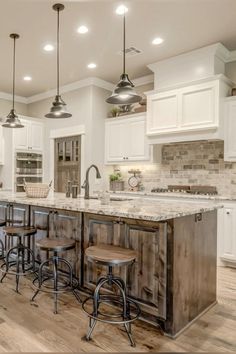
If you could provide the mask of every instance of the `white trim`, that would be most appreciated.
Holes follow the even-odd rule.
[[[81,135],[85,134],[85,126],[83,125],[79,125],[77,126],[70,126],[65,128],[55,129],[50,130],[50,134],[49,138],[52,139],[63,137],[67,137],[77,135]]]
[[[144,85],[151,83],[154,83],[154,74],[149,74],[151,75],[145,75],[147,76],[140,77],[136,79],[132,80],[134,84],[136,87]]]
[[[76,126],[71,126],[66,128],[58,129],[54,129],[50,131],[50,153],[49,158],[50,162],[49,179],[53,181],[53,189],[54,187],[54,139],[62,137],[67,137],[77,135],[81,135],[81,171],[80,180],[83,181],[85,174],[85,161],[84,157],[85,153],[85,126],[83,125],[78,125]]]
[[[7,93],[3,92],[0,92],[0,99],[2,99],[12,101],[12,94]],[[26,104],[28,103],[28,99],[25,97],[19,96],[15,96],[15,101],[19,103],[23,103]]]
[[[115,85],[106,81],[95,77],[90,77],[92,78],[88,78],[71,83],[60,87],[60,93],[64,93],[72,91],[89,86],[93,85],[104,89],[110,91],[112,91]],[[56,89],[53,89],[43,93],[37,94],[26,99],[28,104],[48,98],[52,97],[56,95]]]

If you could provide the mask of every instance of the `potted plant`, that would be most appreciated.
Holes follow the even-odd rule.
[[[118,170],[119,171],[114,171],[113,173],[109,175],[110,185],[110,190],[115,191],[123,191],[124,189],[124,180],[123,182],[122,177],[120,171]]]
[[[112,117],[114,117],[119,116],[120,112],[120,109],[117,107],[113,107],[110,112],[111,112]]]

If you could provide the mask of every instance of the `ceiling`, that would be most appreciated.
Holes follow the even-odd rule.
[[[122,2],[130,9],[127,15],[127,47],[132,46],[142,50],[141,54],[127,59],[127,70],[131,79],[140,77],[151,73],[146,65],[190,50],[221,41],[230,50],[236,49],[236,0],[132,0]],[[65,9],[61,14],[61,86],[88,77],[95,76],[114,83],[118,80],[121,71],[122,57],[118,54],[122,47],[122,17],[115,14],[115,9],[122,1],[105,0],[90,1],[63,1]],[[9,33],[16,32],[22,36],[17,42],[16,94],[27,97],[55,88],[56,76],[56,51],[48,53],[43,50],[43,45],[48,42],[55,42],[56,36],[56,14],[50,7],[57,1],[45,0],[2,0],[0,16],[0,51],[1,55],[0,76],[0,91],[10,93],[12,82],[12,41],[9,37]],[[86,35],[79,35],[76,30],[80,24],[88,25],[89,31]],[[159,47],[151,44],[152,39],[159,36],[166,40]],[[94,61],[98,67],[93,70],[87,68],[87,64]],[[33,80],[29,82],[22,81],[25,75],[31,75]]]

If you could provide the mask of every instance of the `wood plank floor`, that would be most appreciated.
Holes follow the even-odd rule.
[[[15,293],[13,289],[14,285],[13,278],[9,276],[0,287],[0,352],[102,352],[106,351],[113,352],[136,352],[159,351],[163,352],[206,351],[236,351],[236,269],[228,268],[218,268],[218,304],[197,320],[194,324],[175,340],[161,335],[155,328],[140,321],[136,322],[133,327],[133,331],[136,342],[136,348],[130,348],[125,332],[118,327],[99,323],[95,329],[92,341],[88,342],[82,339],[87,329],[87,318],[72,295],[62,295],[59,305],[60,314],[56,315],[52,314],[52,302],[50,296],[41,293],[33,306],[29,301],[32,291],[30,280],[24,279],[21,283],[21,295]]]

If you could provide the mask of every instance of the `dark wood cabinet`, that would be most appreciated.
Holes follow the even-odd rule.
[[[122,277],[126,283],[128,295],[138,301],[143,312],[165,318],[166,312],[166,282],[167,246],[166,223],[156,223],[126,219],[122,219],[106,216],[86,214],[84,218],[84,250],[91,245],[103,244],[110,244],[132,249],[136,250],[137,256],[135,263],[126,267],[115,267],[114,272]],[[84,286],[91,289],[94,289],[97,279],[103,274],[107,272],[106,268],[100,265],[88,262],[85,256],[84,263]]]
[[[64,237],[76,240],[76,250],[71,250],[60,254],[61,256],[66,258],[72,264],[75,275],[81,280],[81,214],[77,212],[54,209],[32,206],[31,209],[31,224],[38,229],[37,230],[36,239],[41,239],[46,237],[51,238],[60,237]],[[46,256],[45,252],[39,251],[36,247],[36,251],[35,249],[37,259],[40,261],[44,260]]]

